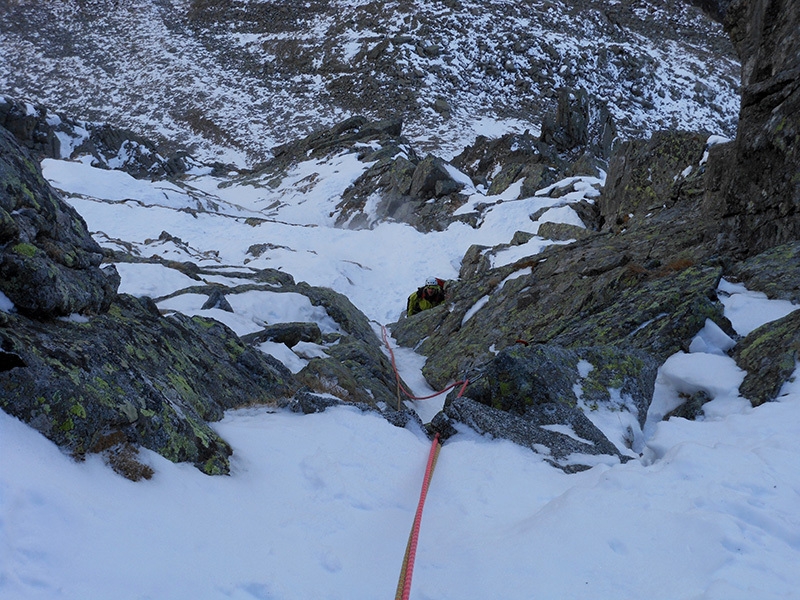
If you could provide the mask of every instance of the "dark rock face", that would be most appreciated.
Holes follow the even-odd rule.
[[[253,345],[262,343],[266,341],[271,341],[284,344],[291,349],[300,342],[322,343],[322,335],[318,325],[315,323],[281,323],[265,327],[262,331],[241,336],[243,342]]]
[[[480,433],[508,440],[543,454],[551,464],[569,473],[584,470],[589,467],[580,455],[607,455],[623,461],[627,460],[580,411],[570,411],[556,404],[544,405],[533,419],[491,408],[466,397],[454,399],[431,423],[432,430],[440,432],[442,438],[446,438],[455,431],[453,423],[462,423]],[[548,429],[542,426],[567,423],[578,438]]]
[[[643,427],[652,395],[659,362],[645,353],[624,351],[611,347],[597,347],[569,349],[553,345],[517,345],[501,352],[481,369],[478,378],[469,384],[463,397],[447,403],[443,414],[451,420],[468,415],[470,424],[479,427],[479,431],[502,437],[508,433],[501,429],[514,422],[513,429],[523,444],[537,450],[537,445],[547,447],[547,454],[560,461],[572,453],[595,455],[604,454],[624,458],[620,451],[588,418],[587,413],[603,409],[615,412],[625,411],[633,415],[639,426]],[[573,432],[575,437],[547,429],[562,426]],[[465,403],[466,398],[485,407],[481,408]],[[442,428],[441,417],[433,426]]]
[[[575,90],[561,87],[558,92],[558,101],[555,113],[548,115],[543,122],[541,138],[542,142],[552,145],[562,152],[589,150],[593,155],[603,158],[610,156],[613,144],[617,136],[616,126],[605,104],[593,98],[583,89]]]
[[[742,61],[742,100],[734,152],[726,156],[724,168],[730,175],[722,189],[725,228],[730,237],[728,244],[731,250],[741,256],[751,256],[773,246],[800,238],[800,35],[800,5],[788,0],[736,0],[729,5],[726,17],[726,27]]]
[[[0,378],[0,407],[32,425],[50,439],[76,455],[96,451],[105,436],[118,431],[125,441],[154,450],[172,461],[189,461],[208,474],[227,473],[230,448],[206,423],[221,419],[224,409],[255,403],[273,403],[292,392],[296,385],[290,372],[272,358],[242,344],[232,331],[214,320],[179,315],[163,318],[151,300],[120,295],[107,313],[87,320],[38,322],[21,315],[0,313],[0,346],[2,350]]]
[[[794,372],[800,362],[800,308],[781,319],[766,324],[752,332],[735,346],[735,358],[739,367],[748,372],[739,389],[741,394],[750,400],[754,407],[776,398],[782,386]]]
[[[795,304],[800,304],[800,240],[790,243],[775,247],[739,263],[732,265],[727,275],[745,284],[748,289],[765,293],[769,298],[787,300]]]
[[[36,156],[59,157],[61,145],[54,127],[47,122],[47,111],[40,107],[35,107],[23,102],[16,101],[7,97],[0,97],[0,126],[12,133],[23,146]]]
[[[102,250],[89,234],[84,221],[76,211],[62,200],[43,178],[38,163],[20,147],[16,140],[6,129],[0,128],[0,289],[14,304],[21,313],[45,318],[80,313],[99,313],[107,309],[119,286],[119,276],[113,267],[101,269]]]

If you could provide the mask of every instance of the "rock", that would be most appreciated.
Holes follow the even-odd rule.
[[[341,327],[343,331],[357,339],[371,346],[380,346],[381,344],[370,324],[369,320],[361,311],[357,309],[347,297],[331,289],[311,286],[304,282],[300,282],[295,288],[285,287],[284,291],[295,291],[308,297],[312,305],[324,307],[330,317]]]
[[[224,293],[218,288],[214,288],[210,294],[208,300],[202,305],[201,310],[214,309],[219,309],[228,312],[233,313],[234,311],[225,297]]]
[[[46,108],[7,97],[0,97],[0,125],[15,135],[19,142],[38,158],[75,158],[88,155],[93,157],[92,165],[101,168],[122,170],[137,178],[177,177],[183,174],[197,162],[184,152],[164,156],[153,142],[133,132],[104,123],[81,122],[55,114],[49,114]],[[70,145],[62,147],[61,139],[68,140]]]
[[[53,127],[47,121],[47,111],[44,107],[36,106],[7,97],[0,97],[0,126],[6,129],[14,135],[20,144],[26,148],[35,156],[60,158],[61,145]]]
[[[330,358],[313,358],[297,375],[297,379],[313,391],[334,396],[349,404],[360,404],[383,410],[385,407],[398,408],[397,382],[389,359],[383,353],[380,347],[351,336],[341,336],[336,339],[336,343],[329,345],[326,351]]]
[[[574,225],[559,223],[555,223],[545,222],[540,225],[536,234],[546,239],[561,241],[576,239],[580,239],[592,234],[591,230]]]
[[[261,176],[266,172],[282,176],[290,166],[310,158],[321,158],[340,151],[353,151],[356,144],[379,140],[384,145],[398,142],[402,131],[402,119],[398,118],[375,121],[371,121],[357,114],[327,129],[320,130],[301,139],[278,146],[273,149],[274,158],[254,170],[254,175]]]
[[[506,134],[498,138],[488,138],[484,136],[478,136],[473,144],[467,147],[450,161],[455,167],[469,176],[476,185],[485,185],[488,194],[499,194],[518,179],[527,178],[523,188],[528,190],[522,197],[532,196],[535,191],[557,180],[557,170],[547,164],[542,164],[544,159],[538,146],[538,140],[527,131],[521,134]]]
[[[742,257],[752,256],[774,246],[800,239],[800,36],[796,35],[800,25],[800,6],[794,2],[777,3],[766,0],[734,0],[728,8],[724,23],[742,61],[742,97],[737,134],[732,149],[720,156],[719,172],[722,181],[719,192],[726,250]]]
[[[90,236],[85,222],[73,208],[63,201],[43,177],[38,164],[6,129],[0,128],[0,289],[23,314],[44,318],[81,313],[99,313],[105,311],[115,296],[119,283],[119,276],[113,267],[99,268],[103,255],[101,248]]]
[[[443,98],[438,98],[434,101],[433,106],[434,110],[445,118],[449,118],[451,114],[452,110],[450,104]]]
[[[785,317],[766,324],[753,331],[737,344],[734,350],[734,357],[739,367],[748,372],[739,389],[742,396],[749,399],[754,407],[775,399],[781,388],[795,372],[800,361],[800,308]]]
[[[501,410],[540,419],[537,407],[554,404],[569,412],[578,411],[585,420],[580,404],[591,410],[597,410],[600,405],[611,406],[616,410],[626,410],[634,414],[641,428],[644,423],[654,387],[659,362],[641,351],[626,351],[610,346],[567,349],[556,345],[518,345],[505,349],[482,368],[480,377],[468,386],[466,395],[474,400]],[[612,399],[610,390],[614,390],[626,400]],[[580,436],[586,438],[583,431],[576,430]]]
[[[429,356],[422,372],[434,388],[440,387],[490,358],[490,349],[501,350],[521,339],[529,342],[552,343],[566,347],[615,346],[641,350],[661,361],[687,346],[709,317],[727,332],[732,330],[716,297],[716,289],[723,270],[718,265],[694,266],[690,259],[663,263],[654,260],[653,245],[640,243],[636,236],[595,234],[566,246],[551,247],[536,255],[506,266],[488,270],[462,271],[462,280],[452,283],[448,305],[422,321],[406,320],[391,327],[400,344],[414,346],[419,353]],[[670,228],[670,242],[665,242],[664,253],[670,253],[669,243],[689,243],[691,232],[673,235]],[[466,322],[465,317],[475,304],[489,298]],[[529,268],[531,272],[506,281],[510,274]]]
[[[425,200],[436,196],[436,186],[441,182],[445,182],[449,186],[458,188],[458,186],[446,169],[444,160],[432,155],[429,155],[416,166],[412,179],[410,191],[410,195],[415,198]]]
[[[742,262],[733,264],[725,275],[745,284],[748,289],[765,293],[769,298],[787,300],[796,304],[800,304],[800,241],[797,241],[775,247]]]
[[[214,320],[177,314],[162,318],[152,300],[120,295],[106,314],[81,320],[38,322],[21,315],[5,314],[0,326],[0,345],[4,367],[0,372],[0,407],[24,421],[77,457],[91,451],[102,437],[116,431],[127,442],[146,447],[175,462],[189,461],[207,474],[228,473],[231,448],[206,422],[220,419],[226,409],[253,404],[274,403],[283,396],[290,395],[296,385],[291,373],[276,360],[242,344],[231,330]]]
[[[662,362],[677,351],[688,349],[688,343],[704,327],[706,319],[711,319],[726,331],[732,333],[730,323],[724,318],[722,305],[716,298],[716,291],[722,272],[719,267],[689,267],[672,273],[645,279],[639,284],[620,291],[605,309],[596,309],[591,313],[578,318],[573,317],[566,323],[562,323],[562,331],[553,337],[552,341],[569,347],[577,345],[612,345],[624,343],[626,348],[643,350]]]
[[[700,390],[692,395],[682,404],[664,416],[664,420],[668,420],[673,417],[683,418],[689,420],[696,420],[703,412],[703,405],[713,399],[705,390]]]
[[[582,436],[587,433],[590,437],[584,441],[578,440],[573,436],[543,428],[536,421],[512,413],[501,411],[477,402],[467,397],[453,399],[431,422],[432,429],[441,433],[444,438],[451,436],[456,422],[465,424],[477,432],[508,440],[544,455],[550,463],[568,473],[585,470],[591,466],[586,464],[586,456],[608,455],[619,461],[626,460],[610,442],[603,443],[602,434],[589,422],[585,420],[577,413],[572,413],[568,416],[576,418],[574,430]],[[557,405],[548,405],[540,411],[544,415],[551,411],[556,421],[566,420],[567,415],[562,415]],[[600,446],[590,439],[601,441]]]
[[[708,135],[693,133],[665,131],[656,133],[648,140],[633,140],[622,143],[610,159],[605,187],[597,203],[604,228],[621,228],[632,218],[643,219],[649,214],[673,206],[678,199],[680,182],[684,179],[681,175],[688,167],[698,171]]]
[[[291,349],[300,342],[307,342],[319,344],[323,341],[321,332],[319,326],[315,323],[295,322],[297,323],[283,323],[267,326],[261,331],[241,336],[242,342],[247,344],[254,345],[260,344],[267,341],[271,341],[284,344]]]
[[[605,103],[590,97],[584,89],[559,88],[558,93],[558,101],[555,113],[548,113],[542,124],[541,141],[552,146],[563,152],[577,151],[582,152],[590,149],[596,156],[605,157],[610,156],[616,136],[616,127]]]
[[[309,414],[323,412],[328,408],[345,404],[338,397],[314,393],[306,390],[300,390],[291,398],[286,398],[281,400],[278,405],[282,408],[288,408],[291,412]]]

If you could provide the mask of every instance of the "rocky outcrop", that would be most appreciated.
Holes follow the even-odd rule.
[[[737,344],[734,355],[738,366],[748,372],[738,390],[742,395],[750,400],[754,407],[775,399],[784,385],[800,365],[800,308],[787,316],[762,326],[752,332]]]
[[[222,294],[227,297],[233,297],[237,294],[258,291],[274,293],[295,293],[306,297],[313,306],[322,307],[341,331],[323,334],[316,323],[283,323],[271,324],[256,332],[241,336],[242,343],[255,347],[266,341],[278,342],[292,349],[300,342],[308,342],[318,345],[321,355],[312,356],[296,375],[296,379],[310,392],[328,394],[348,403],[356,403],[372,409],[397,408],[397,380],[389,359],[383,354],[382,345],[366,316],[354,306],[347,297],[328,288],[316,287],[303,282],[297,284],[283,272],[265,270],[264,271],[236,273],[239,279],[254,279],[252,283],[227,288],[216,284],[192,286],[153,300],[157,303],[186,294],[205,294],[210,298]],[[214,271],[198,268],[196,273],[209,275]]]
[[[85,222],[75,210],[61,199],[43,177],[38,163],[23,149],[6,129],[0,128],[0,231],[0,291],[7,296],[19,312],[31,316],[46,318],[69,315],[73,313],[97,313],[105,311],[116,293],[120,278],[113,267],[100,268],[103,255],[101,249],[88,233]]]
[[[786,244],[777,246],[739,263],[732,264],[725,276],[745,284],[748,289],[763,292],[770,298],[785,300],[800,305],[800,240]]]
[[[507,437],[510,431],[514,432],[513,440],[544,454],[558,466],[573,471],[586,462],[585,456],[608,455],[624,461],[631,456],[630,449],[636,436],[633,426],[638,430],[643,426],[654,387],[658,363],[652,356],[641,352],[619,350],[612,347],[593,347],[569,349],[555,345],[528,345],[518,344],[501,352],[482,368],[476,380],[470,383],[462,397],[448,399],[442,415],[432,421],[432,427],[446,437],[452,420],[466,423],[479,431],[498,437]],[[608,413],[629,413],[633,427],[623,432],[626,442],[613,441],[591,421],[591,414]]]
[[[800,26],[800,5],[786,0],[734,0],[727,9],[726,27],[742,61],[742,95],[738,129],[734,146],[717,159],[725,177],[719,192],[728,250],[740,256],[751,256],[776,245],[800,238],[800,37],[796,34]]]
[[[571,153],[589,151],[592,155],[602,158],[609,158],[617,135],[616,126],[605,103],[589,95],[585,89],[559,88],[558,93],[558,100],[555,112],[547,114],[542,124],[541,141],[554,147],[562,152]]]
[[[118,442],[144,446],[174,461],[189,461],[208,474],[228,473],[231,448],[207,423],[221,419],[225,409],[251,404],[274,403],[297,388],[291,373],[279,362],[243,344],[230,329],[211,319],[178,315],[164,318],[150,299],[118,296],[107,313],[89,318],[41,322],[17,314],[0,312],[0,384],[2,409],[24,421],[76,456],[105,449],[107,437],[114,436]]]
[[[468,146],[451,161],[454,166],[469,176],[475,186],[483,186],[488,196],[503,193],[509,186],[517,181],[522,180],[521,196],[526,197],[560,179],[568,166],[549,145],[540,143],[539,138],[526,131],[522,133],[507,134],[497,138],[477,137],[474,143]]]
[[[92,156],[92,165],[96,167],[122,170],[138,178],[167,178],[181,175],[198,163],[183,151],[165,156],[153,142],[133,132],[109,124],[79,121],[49,112],[45,107],[9,97],[0,97],[0,126],[11,132],[19,142],[37,158],[76,158],[82,156]]]

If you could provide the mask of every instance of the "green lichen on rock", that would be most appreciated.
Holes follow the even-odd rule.
[[[57,321],[42,323],[18,314],[8,314],[6,324],[0,328],[0,343],[5,351],[19,358],[16,367],[0,372],[0,386],[4,391],[0,405],[6,411],[31,424],[49,438],[75,454],[86,453],[104,431],[120,431],[128,442],[154,450],[171,460],[192,462],[206,473],[227,473],[231,447],[208,425],[208,421],[220,419],[225,409],[253,403],[273,403],[293,391],[293,375],[276,361],[251,348],[244,347],[232,331],[218,323],[209,328],[187,316],[162,317],[151,301],[121,295],[108,312],[84,323]]]
[[[731,266],[729,276],[737,281],[741,282],[749,289],[764,292],[769,298],[787,300],[800,305],[800,241],[794,241],[773,248]]]
[[[15,253],[28,258],[35,256],[37,252],[37,248],[31,244],[25,243],[20,243],[13,246],[12,249]]]
[[[753,331],[736,345],[734,356],[738,366],[748,372],[738,390],[742,395],[750,400],[753,406],[758,406],[776,398],[782,386],[794,372],[800,359],[800,308],[782,318],[764,325]]]

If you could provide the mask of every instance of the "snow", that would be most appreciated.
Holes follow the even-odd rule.
[[[670,357],[659,371],[653,404],[643,431],[636,431],[630,462],[600,462],[587,471],[566,475],[527,449],[462,428],[444,444],[427,498],[411,592],[411,599],[646,598],[653,600],[763,600],[797,598],[800,579],[800,475],[797,436],[800,419],[800,369],[775,401],[754,409],[737,392],[743,373],[725,353],[736,341],[709,323],[685,352]],[[431,443],[415,425],[400,430],[374,414],[340,406],[312,416],[267,408],[234,409],[213,427],[234,447],[230,477],[207,477],[188,464],[174,464],[147,450],[139,457],[156,471],[152,480],[133,483],[113,473],[97,455],[76,463],[33,429],[0,411],[0,595],[4,600],[69,599],[373,599],[394,593]],[[241,216],[269,205],[257,201],[263,190],[242,184],[219,189],[217,180],[199,174],[186,191],[64,161],[46,161],[45,174],[80,212],[103,246],[123,239],[144,256],[156,253],[208,267],[279,268],[301,280],[343,292],[372,319],[376,332],[403,312],[406,296],[430,274],[455,279],[462,255],[471,244],[506,244],[519,228],[535,234],[531,213],[564,203],[564,198],[503,199],[485,210],[480,230],[458,223],[442,232],[422,234],[400,223],[382,223],[371,230],[351,231],[327,227],[333,187],[309,187],[305,213],[289,193],[268,221],[252,227]],[[240,332],[258,330],[264,322],[315,321],[326,331],[337,328],[325,311],[296,295],[263,291],[227,295],[236,313],[202,309],[203,294],[179,295],[159,303],[160,309],[215,316]],[[723,281],[718,290],[734,329],[742,335],[797,308]],[[118,264],[124,292],[158,297],[202,283],[160,264]],[[411,349],[393,348],[400,373],[417,396],[433,393],[420,374],[425,360]],[[297,371],[324,346],[264,344],[259,347]],[[661,419],[687,395],[702,390],[712,396],[700,420]],[[592,415],[608,435],[622,435],[635,411],[620,394],[618,412]],[[193,214],[177,210],[181,199],[203,193],[229,208]],[[443,397],[409,403],[426,423],[440,409]],[[340,186],[362,167],[336,157]],[[253,243],[273,244],[258,258],[246,252]],[[163,230],[182,241],[152,243]],[[214,279],[239,281],[222,268]],[[7,298],[0,296],[0,311],[14,308]],[[578,367],[585,377],[593,366],[584,362]]]
[[[2,292],[0,292],[0,311],[6,312],[10,312],[14,309],[14,305],[12,301]]]

